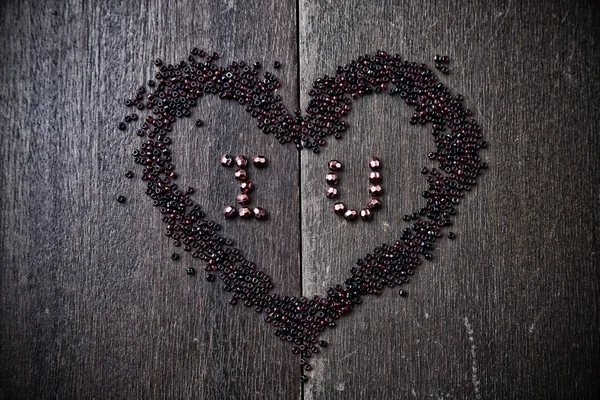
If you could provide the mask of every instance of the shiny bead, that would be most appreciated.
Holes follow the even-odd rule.
[[[326,176],[326,182],[331,185],[337,185],[338,183],[338,177],[336,173],[328,173]]]
[[[372,196],[380,196],[382,192],[382,189],[380,185],[376,184],[369,186],[369,191]]]
[[[223,211],[223,215],[227,218],[229,218],[233,217],[237,214],[237,210],[234,207],[230,206],[226,206]]]
[[[382,205],[381,204],[380,200],[376,198],[373,198],[369,200],[367,204],[367,208],[372,210],[376,210],[380,209]]]
[[[240,185],[241,192],[245,194],[250,193],[253,189],[253,183],[249,181],[244,181],[246,182],[242,182]]]
[[[376,157],[371,157],[369,160],[369,167],[373,170],[379,170],[380,166],[380,160]]]
[[[376,171],[369,173],[369,182],[372,183],[380,183],[381,181],[381,176],[379,172],[374,172]]]
[[[266,213],[264,209],[260,207],[255,207],[253,210],[254,217],[258,220],[262,220],[266,218]]]
[[[241,169],[246,167],[248,162],[247,158],[243,155],[238,155],[235,160],[237,167]]]
[[[328,187],[326,191],[326,197],[331,198],[329,199],[337,197],[338,193],[338,192],[337,188],[333,187]]]
[[[190,275],[194,275],[195,273],[195,269],[192,267],[190,267],[186,269],[187,274]]]
[[[344,218],[349,221],[351,221],[356,220],[358,216],[358,212],[354,209],[348,209],[344,214]]]
[[[268,162],[267,163],[267,159],[263,156],[259,156],[261,155],[254,157],[252,161],[254,166],[258,168],[261,168],[266,166]]]
[[[235,178],[241,181],[246,181],[247,179],[247,171],[244,169],[240,169],[235,172]]]
[[[172,260],[179,260],[180,257],[178,253],[173,253],[171,256]]]
[[[123,203],[127,200],[126,199],[124,196],[120,195],[118,196],[117,196],[116,200],[118,201],[116,202]]]
[[[341,170],[342,166],[341,162],[340,162],[337,160],[331,160],[330,162],[329,160],[328,166],[331,171],[337,171]]]
[[[228,167],[232,165],[233,161],[232,157],[229,155],[226,154],[222,156],[221,160],[221,164],[226,167]]]
[[[237,202],[241,205],[245,205],[250,203],[250,199],[248,195],[243,193],[242,194],[238,194],[236,200],[237,198]]]
[[[371,211],[367,208],[360,210],[360,216],[362,220],[367,221],[371,220],[372,219],[372,215]]]
[[[344,204],[340,202],[333,204],[333,209],[335,214],[339,215],[343,215],[346,210],[346,208]]]
[[[253,216],[253,212],[248,208],[246,207],[242,207],[244,208],[240,208],[238,212],[239,217],[245,219],[251,218]]]
[[[407,293],[405,290],[401,289],[399,291],[399,295],[403,297],[404,297],[408,294]]]

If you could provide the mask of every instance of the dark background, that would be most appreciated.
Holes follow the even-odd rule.
[[[600,392],[599,367],[598,212],[599,10],[588,1],[375,1],[345,0],[76,2],[76,1],[1,1],[0,27],[0,399],[319,399],[466,398],[593,399]],[[259,61],[266,66],[280,60],[281,95],[290,110],[307,103],[311,82],[363,54],[383,49],[432,66],[434,54],[450,55],[451,74],[440,78],[452,89],[463,94],[491,145],[482,155],[491,166],[461,204],[454,228],[458,238],[441,242],[432,263],[425,263],[408,286],[406,299],[388,289],[322,335],[331,345],[314,360],[309,382],[301,387],[297,359],[273,334],[273,328],[242,306],[230,307],[226,293],[200,276],[186,276],[185,267],[203,265],[186,254],[178,263],[169,258],[174,249],[164,236],[160,214],[150,205],[140,181],[122,178],[128,168],[139,174],[129,152],[139,143],[131,128],[125,134],[115,128],[127,111],[122,101],[155,72],[151,62],[158,57],[168,62],[183,60],[193,46],[221,53],[223,65],[235,60]],[[197,199],[247,255],[274,278],[277,293],[313,296],[342,281],[355,261],[378,244],[396,240],[405,224],[400,216],[418,209],[425,182],[419,171],[432,145],[426,128],[409,125],[410,109],[385,95],[360,99],[347,119],[351,126],[344,140],[333,142],[319,155],[283,147],[261,132],[240,106],[211,97],[203,98],[194,116],[207,122],[200,130],[190,121],[175,126],[173,149],[182,187],[195,186]],[[348,224],[334,215],[323,192],[327,159],[339,158],[346,166],[342,188],[348,205],[365,203],[365,162],[372,154],[383,160],[384,208],[371,223]],[[217,165],[222,152],[247,155],[266,154],[272,165],[253,178],[258,188],[253,199],[270,213],[269,221],[223,221],[220,211],[238,192],[230,171]],[[117,193],[128,196],[126,205],[115,202]]]

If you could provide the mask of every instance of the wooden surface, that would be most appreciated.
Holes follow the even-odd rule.
[[[0,399],[394,399],[399,398],[592,399],[600,393],[600,346],[598,248],[598,74],[598,8],[585,1],[343,1],[210,1],[74,2],[3,1],[0,7],[0,186]],[[189,256],[175,263],[169,256],[175,249],[165,238],[160,216],[143,193],[143,182],[122,178],[128,168],[137,173],[130,152],[140,140],[113,127],[127,113],[122,101],[154,73],[152,60],[179,61],[195,46],[220,53],[224,63],[239,60],[282,63],[280,93],[290,110],[306,104],[312,81],[363,54],[383,49],[432,66],[435,53],[451,56],[451,74],[441,78],[450,88],[463,94],[491,145],[482,155],[491,166],[458,209],[454,241],[445,240],[411,280],[405,299],[389,288],[380,297],[371,298],[324,335],[331,345],[314,359],[309,383],[301,387],[296,357],[253,312],[242,306],[231,307],[220,287],[184,274],[187,266],[203,267]],[[380,243],[396,240],[405,224],[400,217],[418,208],[425,178],[418,172],[433,145],[425,128],[409,125],[410,109],[389,96],[379,95],[358,100],[347,120],[352,128],[318,155],[281,146],[259,131],[241,106],[207,96],[195,113],[207,123],[202,129],[183,123],[175,128],[173,148],[183,187],[194,186],[206,212],[224,225],[224,235],[235,240],[246,255],[274,278],[277,293],[313,296],[344,280],[355,260]],[[341,186],[345,202],[357,206],[366,201],[366,160],[373,154],[383,162],[384,207],[371,224],[343,222],[330,211],[331,203],[323,194],[327,160],[338,157],[346,166]],[[272,161],[268,169],[255,174],[255,201],[271,213],[267,223],[222,220],[220,211],[238,192],[230,171],[217,164],[224,152],[252,155],[263,153]],[[126,205],[115,202],[117,193],[128,196]]]

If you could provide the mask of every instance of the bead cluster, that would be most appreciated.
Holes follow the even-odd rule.
[[[380,167],[380,160],[376,157],[369,158],[369,166],[371,170],[369,177],[370,186],[369,187],[369,192],[371,196],[377,196],[370,199],[365,207],[359,213],[353,208],[347,209],[345,204],[341,202],[336,202],[333,207],[334,213],[343,217],[349,221],[353,221],[359,217],[364,221],[370,221],[373,217],[372,211],[375,211],[381,208],[381,202],[377,197],[381,195],[382,189],[379,183],[381,183],[381,176],[379,171]],[[329,171],[326,176],[326,182],[330,185],[326,190],[326,197],[333,199],[338,196],[338,190],[337,186],[339,182],[337,173],[342,169],[342,164],[337,160],[332,160],[328,162]]]
[[[243,219],[248,219],[253,216],[258,220],[264,220],[267,216],[266,211],[261,207],[255,207],[251,210],[247,205],[251,203],[250,193],[254,188],[253,183],[249,180],[248,171],[248,160],[245,155],[240,155],[235,158],[235,163],[237,169],[234,175],[237,180],[241,181],[240,186],[241,193],[237,195],[236,201],[242,206],[238,211],[235,207],[229,205],[224,208],[223,215],[227,218],[231,218],[237,215]],[[264,156],[260,155],[253,158],[252,163],[257,168],[263,168],[268,164],[267,160]],[[227,154],[222,156],[221,163],[224,167],[229,167],[233,165],[233,160],[231,156]]]
[[[267,71],[259,78],[260,65],[234,62],[226,66],[215,65],[220,55],[193,48],[187,61],[166,65],[160,60],[154,61],[159,70],[148,86],[155,89],[148,94],[143,86],[125,104],[151,114],[140,119],[141,125],[135,134],[146,138],[132,154],[141,171],[141,179],[146,185],[146,193],[161,214],[166,227],[165,234],[193,258],[205,261],[206,281],[213,282],[218,276],[224,290],[231,294],[231,305],[240,302],[264,316],[264,321],[273,325],[277,337],[292,344],[292,351],[299,356],[303,370],[311,370],[309,359],[327,344],[319,339],[325,329],[334,327],[339,318],[355,309],[367,295],[379,295],[384,288],[405,285],[424,259],[431,259],[435,244],[442,236],[442,231],[451,224],[461,198],[476,184],[476,179],[487,166],[477,153],[486,146],[479,126],[462,103],[462,97],[453,95],[426,65],[403,60],[401,56],[379,51],[375,54],[360,56],[346,65],[337,67],[335,74],[317,79],[309,93],[311,97],[305,114],[287,112],[275,90],[281,85],[276,76]],[[432,124],[431,134],[435,148],[427,157],[437,165],[421,170],[427,177],[427,189],[423,192],[424,204],[419,211],[408,215],[408,224],[394,242],[377,246],[357,261],[345,282],[329,288],[324,295],[311,298],[279,295],[270,293],[274,286],[271,277],[245,258],[229,238],[221,237],[219,224],[206,218],[204,211],[192,198],[193,190],[184,191],[178,188],[170,147],[174,124],[179,118],[190,117],[199,99],[208,93],[239,103],[257,122],[258,127],[282,143],[294,143],[297,149],[309,148],[318,153],[328,137],[341,138],[349,125],[341,119],[350,111],[353,99],[385,91],[413,107],[412,124]],[[124,122],[118,125],[118,129],[127,129]]]

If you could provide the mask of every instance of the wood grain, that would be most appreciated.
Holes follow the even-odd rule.
[[[301,100],[305,104],[313,80],[362,55],[382,49],[410,60],[432,64],[434,54],[450,55],[451,74],[440,79],[467,99],[492,146],[482,154],[491,167],[461,205],[454,228],[458,239],[441,243],[433,261],[424,265],[407,287],[409,298],[400,298],[394,289],[368,301],[327,335],[331,345],[319,359],[315,377],[305,388],[305,399],[467,398],[592,398],[599,391],[598,290],[597,254],[598,210],[597,137],[592,119],[597,115],[598,37],[592,27],[598,23],[598,10],[585,3],[520,1],[505,2],[313,1],[300,0]],[[386,94],[360,99],[348,119],[351,127],[342,141],[332,143],[322,158],[302,153],[302,182],[303,286],[306,295],[324,292],[324,288],[343,281],[356,260],[382,242],[394,242],[404,227],[402,215],[419,209],[426,183],[418,171],[422,165],[433,166],[425,155],[434,147],[426,128],[409,126],[410,108]],[[367,160],[370,155],[379,156],[383,164],[384,208],[371,224],[348,224],[331,213],[331,202],[323,196],[325,161],[336,157],[348,167],[341,177],[342,199],[354,208],[367,202]]]
[[[0,399],[150,398],[155,399],[266,399],[513,398],[592,399],[600,393],[600,296],[597,263],[599,179],[597,174],[599,142],[594,122],[598,114],[598,8],[585,1],[393,1],[183,1],[97,2],[12,0],[0,3],[0,125],[4,128],[0,142],[0,254]],[[394,289],[369,300],[323,336],[332,344],[315,359],[310,382],[301,387],[297,359],[258,316],[241,306],[231,307],[219,286],[185,274],[186,266],[203,267],[186,254],[176,263],[169,258],[176,249],[165,239],[159,213],[150,206],[130,153],[139,141],[130,129],[123,134],[114,127],[127,111],[122,101],[154,73],[153,58],[179,62],[194,46],[221,53],[223,64],[234,60],[259,61],[265,66],[280,60],[281,95],[290,109],[306,104],[312,81],[354,58],[380,48],[428,64],[437,53],[451,56],[451,74],[441,79],[464,96],[492,145],[483,155],[491,166],[464,201],[455,223],[456,239],[442,241],[432,263],[426,263],[406,288],[410,296],[401,299]],[[355,260],[380,243],[395,240],[404,226],[401,216],[417,208],[425,183],[419,171],[432,144],[426,129],[409,126],[410,109],[384,94],[359,100],[347,120],[352,126],[343,140],[333,142],[319,155],[282,147],[257,129],[254,121],[237,105],[210,96],[203,99],[193,117],[205,120],[203,129],[183,120],[175,129],[173,149],[182,187],[195,186],[197,199],[247,255],[274,278],[277,293],[315,295],[344,280]],[[334,216],[323,193],[327,160],[338,157],[345,164],[341,187],[344,201],[357,206],[366,201],[366,159],[378,155],[384,164],[384,208],[371,224],[347,224]],[[265,154],[272,164],[252,177],[258,188],[253,199],[271,213],[266,223],[221,220],[220,211],[238,192],[230,170],[218,166],[218,159],[224,153]],[[137,174],[132,182],[122,177],[128,168]],[[128,196],[126,205],[115,202],[117,193]]]

